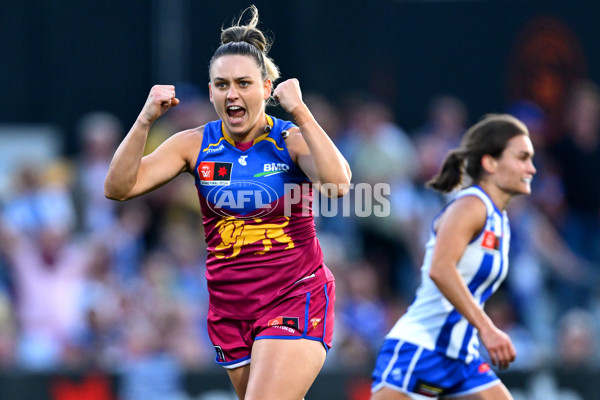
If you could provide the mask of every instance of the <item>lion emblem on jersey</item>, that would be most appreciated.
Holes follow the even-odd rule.
[[[270,223],[263,223],[259,217],[251,221],[255,223],[249,223],[249,221],[239,220],[233,217],[228,217],[220,220],[215,226],[218,230],[222,242],[216,246],[214,255],[218,258],[230,258],[235,257],[239,254],[242,247],[246,245],[258,242],[262,242],[263,249],[254,253],[256,254],[264,254],[272,248],[272,241],[288,244],[284,250],[294,248],[294,243],[288,235],[284,232],[284,228],[289,224],[289,217],[281,217],[286,220],[280,224]],[[231,255],[226,255],[221,251],[232,249]]]

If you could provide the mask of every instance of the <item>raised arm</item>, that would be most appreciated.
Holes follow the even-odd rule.
[[[169,109],[179,104],[179,100],[175,97],[175,87],[171,85],[157,85],[152,88],[141,112],[125,138],[117,149],[109,167],[104,186],[105,197],[116,200],[126,200],[150,191],[159,187],[172,179],[187,168],[189,146],[195,131],[187,131],[181,132],[169,138],[150,155],[143,157],[143,153],[149,130],[153,123]]]
[[[279,84],[274,91],[273,95],[285,110],[292,115],[300,131],[290,130],[290,136],[286,141],[288,149],[293,156],[302,170],[314,183],[323,184],[334,184],[337,188],[337,192],[327,194],[333,197],[342,196],[348,191],[351,178],[351,171],[347,161],[315,119],[306,105],[303,101],[298,79],[289,79]]]
[[[509,336],[497,328],[486,314],[481,306],[477,303],[457,269],[457,265],[470,241],[483,229],[487,215],[485,206],[481,200],[473,196],[468,196],[458,199],[449,206],[440,219],[437,228],[437,237],[431,264],[429,276],[449,302],[479,331],[480,337],[490,356],[493,364],[497,365],[504,370],[515,358],[516,352]]]

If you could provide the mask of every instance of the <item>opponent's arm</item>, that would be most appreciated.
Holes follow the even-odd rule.
[[[437,238],[432,258],[429,276],[449,302],[478,330],[482,341],[491,357],[492,363],[504,369],[515,359],[516,352],[510,338],[503,332],[497,328],[486,314],[481,306],[477,303],[457,269],[457,265],[470,241],[483,230],[487,216],[486,208],[481,200],[473,196],[465,196],[457,200],[449,206],[440,218],[437,228]]]
[[[168,139],[150,155],[143,157],[143,153],[148,133],[154,121],[164,114],[167,110],[179,104],[179,100],[175,96],[175,88],[171,85],[157,85],[152,88],[141,112],[125,138],[117,149],[109,167],[104,186],[106,197],[115,200],[125,200],[135,197],[152,190],[162,185],[172,179],[186,168],[185,154],[185,138],[190,133],[183,132]]]
[[[303,101],[298,79],[289,79],[279,84],[274,91],[273,95],[285,110],[292,115],[299,129],[299,135],[297,129],[291,129],[289,138],[285,140],[289,151],[296,159],[299,166],[303,171],[314,183],[323,184],[333,184],[338,189],[335,193],[326,193],[333,197],[342,196],[348,191],[351,178],[351,171],[347,161],[315,119],[306,105]]]

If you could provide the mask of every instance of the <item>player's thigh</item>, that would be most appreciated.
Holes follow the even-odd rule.
[[[513,400],[513,398],[504,384],[500,383],[477,393],[473,393],[468,395],[451,397],[452,400]]]
[[[322,368],[326,356],[326,352],[322,342],[308,339],[262,339],[254,342],[252,349],[252,355],[250,367],[250,373],[245,400],[277,399],[282,400],[302,400]]]
[[[248,382],[250,371],[250,364],[233,369],[227,369],[228,375],[237,395],[240,400],[244,399]]]
[[[372,394],[370,400],[413,400],[409,396],[405,394],[400,392],[386,387],[383,387],[376,392]]]

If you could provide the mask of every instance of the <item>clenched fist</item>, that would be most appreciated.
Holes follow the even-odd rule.
[[[273,97],[277,100],[285,111],[290,112],[298,106],[303,104],[301,91],[298,79],[293,78],[282,82],[278,84],[273,93]]]
[[[313,120],[313,117],[309,110],[302,100],[302,95],[298,79],[292,78],[280,83],[275,89],[273,93],[273,97],[278,100],[283,109],[292,115],[295,120],[297,125],[300,126],[309,121]]]
[[[169,108],[179,105],[179,100],[175,96],[175,87],[172,85],[154,85],[151,89],[143,108],[140,114],[140,118],[146,123],[151,124],[165,113]]]

